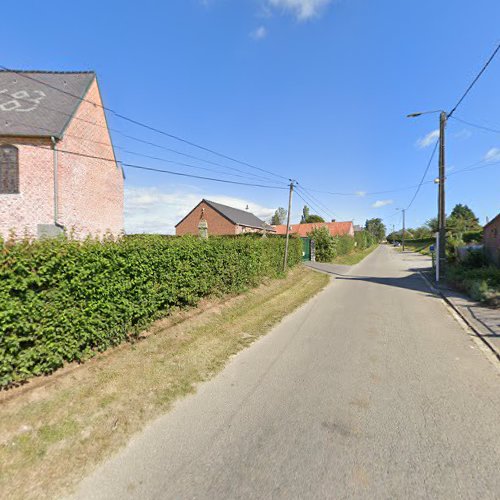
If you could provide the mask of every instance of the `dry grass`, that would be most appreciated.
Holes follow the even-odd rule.
[[[223,368],[229,357],[247,346],[325,286],[329,277],[299,266],[284,279],[272,281],[240,296],[203,304],[201,308],[190,312],[180,312],[155,324],[150,330],[147,337],[134,345],[127,345],[93,359],[86,364],[37,381],[30,387],[13,392],[10,397],[0,399],[0,490],[4,499],[50,498],[67,490],[109,454],[125,444],[132,434],[140,430],[151,419],[167,411],[176,399],[195,390],[197,384],[208,379]]]

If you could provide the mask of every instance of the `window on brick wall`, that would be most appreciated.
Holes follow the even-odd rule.
[[[0,145],[0,194],[10,194],[19,193],[19,159],[18,150],[15,146],[9,145]]]

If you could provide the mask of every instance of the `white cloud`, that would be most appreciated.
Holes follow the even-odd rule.
[[[429,146],[435,142],[439,137],[439,131],[440,130],[436,129],[424,136],[424,137],[417,140],[416,145],[421,149],[425,148]]]
[[[271,217],[276,209],[265,207],[243,199],[223,195],[211,194],[202,195],[198,193],[182,191],[167,192],[155,187],[130,187],[125,190],[125,229],[127,234],[143,233],[175,234],[175,225],[203,198],[245,210],[247,206],[253,214],[265,220]]]
[[[380,208],[389,205],[393,203],[393,200],[378,200],[372,204],[372,208]]]
[[[495,147],[488,150],[483,159],[488,162],[500,160],[500,148]]]
[[[291,13],[300,21],[305,21],[314,17],[318,17],[322,12],[333,0],[267,0],[267,3],[274,8],[281,9],[282,11]]]
[[[266,28],[263,26],[259,26],[259,27],[250,33],[250,37],[257,41],[261,40],[267,37],[268,32]]]

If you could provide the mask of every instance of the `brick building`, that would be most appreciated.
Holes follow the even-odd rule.
[[[483,233],[483,239],[484,247],[486,254],[491,262],[495,263],[498,266],[500,266],[500,213],[497,216],[484,226]]]
[[[325,227],[327,228],[332,236],[338,236],[347,235],[354,236],[355,231],[352,221],[347,221],[345,222],[329,222],[307,223],[290,225],[290,233],[295,234],[301,237],[305,237],[314,229]],[[272,227],[274,227],[277,234],[286,234],[286,225],[277,225]]]
[[[58,234],[65,231],[80,239],[88,235],[98,236],[109,232],[117,236],[123,229],[123,173],[116,161],[95,72],[20,72],[0,71],[0,236],[7,237],[12,231],[18,236],[28,235],[32,237]]]
[[[261,233],[265,231],[270,232],[274,232],[273,228],[248,211],[238,209],[204,199],[193,208],[175,227],[177,236],[189,234],[198,236],[200,220],[204,219],[208,226],[208,235],[236,235],[246,233]]]

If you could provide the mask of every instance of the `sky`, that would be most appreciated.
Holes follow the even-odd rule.
[[[412,0],[200,0],[73,2],[54,0],[48,9],[42,1],[26,0],[21,8],[12,3],[3,6],[0,65],[13,69],[96,70],[105,105],[123,115],[224,155],[223,157],[109,115],[110,126],[150,145],[112,133],[118,158],[126,163],[264,186],[249,186],[171,175],[125,167],[125,223],[127,232],[174,232],[174,226],[202,197],[248,210],[268,219],[278,206],[288,206],[288,178],[299,182],[293,198],[292,222],[298,222],[305,198],[313,214],[363,224],[367,218],[381,217],[390,230],[401,226],[401,209],[407,208],[421,179],[435,144],[439,114],[427,114],[417,118],[405,118],[408,113],[452,108],[500,41],[500,2],[496,0]],[[460,120],[500,131],[500,53],[449,121],[446,129],[447,213],[458,203],[468,204],[483,223],[500,211],[500,134],[472,126]],[[407,227],[420,226],[437,213],[437,155],[415,200],[406,212]]]

